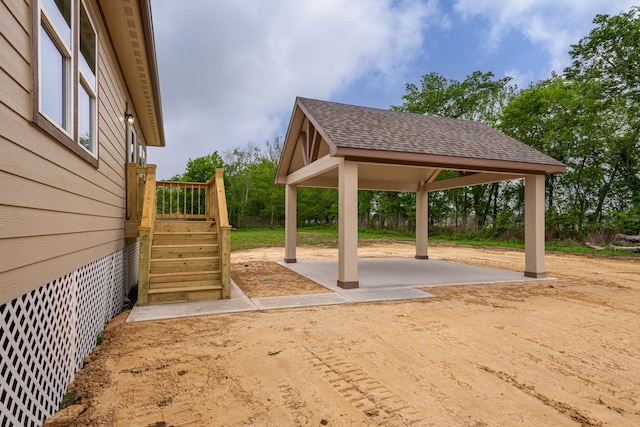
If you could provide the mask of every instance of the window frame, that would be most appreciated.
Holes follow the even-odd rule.
[[[94,152],[97,158],[98,139],[97,117],[98,93],[98,33],[90,12],[84,1],[80,1],[78,9],[78,32],[82,27],[82,10],[84,9],[88,22],[94,34],[94,44],[93,48],[94,54],[94,67],[93,76],[85,76],[85,72],[80,65],[80,62],[84,56],[82,52],[82,33],[78,34],[78,48],[77,52],[78,64],[77,81],[78,79],[78,88],[76,95],[79,102],[80,96],[80,91],[83,90],[89,96],[89,135],[92,149],[86,148],[80,141],[81,136],[79,132],[77,136],[79,145],[93,155]],[[78,125],[81,124],[80,113],[78,108],[76,117]],[[93,88],[89,78],[93,77]],[[92,65],[87,63],[89,67]]]
[[[99,36],[93,11],[83,0],[71,0],[71,39],[70,54],[69,76],[67,76],[67,105],[69,125],[67,130],[46,115],[40,107],[41,103],[40,69],[41,47],[41,29],[53,31],[55,37],[60,36],[46,10],[43,0],[34,0],[32,4],[32,77],[33,84],[32,115],[32,122],[44,132],[97,169],[99,165],[99,131],[98,127],[99,91],[99,71],[98,67],[99,57]],[[83,7],[95,33],[96,86],[92,93],[95,95],[94,106],[91,116],[94,126],[92,132],[94,151],[89,151],[80,143],[78,127],[79,114],[78,107],[79,92],[82,78],[79,67],[80,43],[80,7]],[[43,27],[43,16],[46,21]],[[52,40],[54,44],[60,41]]]
[[[139,144],[137,132],[134,124],[128,124],[125,117],[125,121],[127,129],[127,145],[128,149],[127,158],[127,162],[136,163],[137,165],[139,158],[139,153],[138,144]]]
[[[139,166],[146,166],[147,158],[147,146],[140,138],[135,123],[131,124],[127,122],[125,117],[127,141],[127,163],[135,163]],[[127,103],[127,112],[129,107]]]

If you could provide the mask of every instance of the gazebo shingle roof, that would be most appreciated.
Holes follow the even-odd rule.
[[[497,160],[528,163],[563,167],[562,163],[511,137],[482,123],[466,120],[431,116],[336,103],[305,98],[297,98],[298,103],[323,131],[325,138],[337,148],[371,150],[432,155],[476,159]]]

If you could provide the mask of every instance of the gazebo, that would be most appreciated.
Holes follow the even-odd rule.
[[[478,122],[363,107],[298,97],[295,102],[276,176],[276,183],[286,185],[285,262],[296,263],[297,187],[339,188],[339,237],[338,286],[345,289],[358,287],[358,189],[416,192],[416,259],[428,259],[428,192],[524,178],[525,186],[525,276],[539,278],[546,277],[544,260],[545,226],[545,174],[564,172],[564,164],[490,127]],[[436,180],[443,170],[459,171],[459,177]]]

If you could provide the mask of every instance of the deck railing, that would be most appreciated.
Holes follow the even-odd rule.
[[[207,219],[207,184],[194,182],[157,181],[156,185],[157,201],[157,219]]]
[[[126,237],[139,237],[140,243],[138,304],[143,305],[148,304],[148,292],[154,225],[156,219],[172,220],[201,220],[212,221],[215,225],[217,233],[221,271],[222,291],[222,298],[230,298],[230,236],[231,226],[229,225],[223,175],[224,169],[216,169],[214,176],[207,183],[164,181],[155,181],[156,165],[142,167],[134,163],[127,163],[127,220],[125,226]]]

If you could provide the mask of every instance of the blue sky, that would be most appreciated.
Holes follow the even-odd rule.
[[[296,95],[380,108],[401,104],[406,83],[419,83],[422,74],[437,72],[450,79],[462,80],[476,70],[491,71],[498,77],[510,76],[521,89],[550,76],[552,71],[561,72],[569,63],[569,47],[590,32],[595,14],[617,14],[639,4],[639,0],[261,0],[152,0],[152,7],[167,147],[149,149],[149,161],[158,165],[159,178],[168,178],[184,171],[187,161],[216,151],[220,154],[250,143],[260,144],[277,136],[284,136]]]

